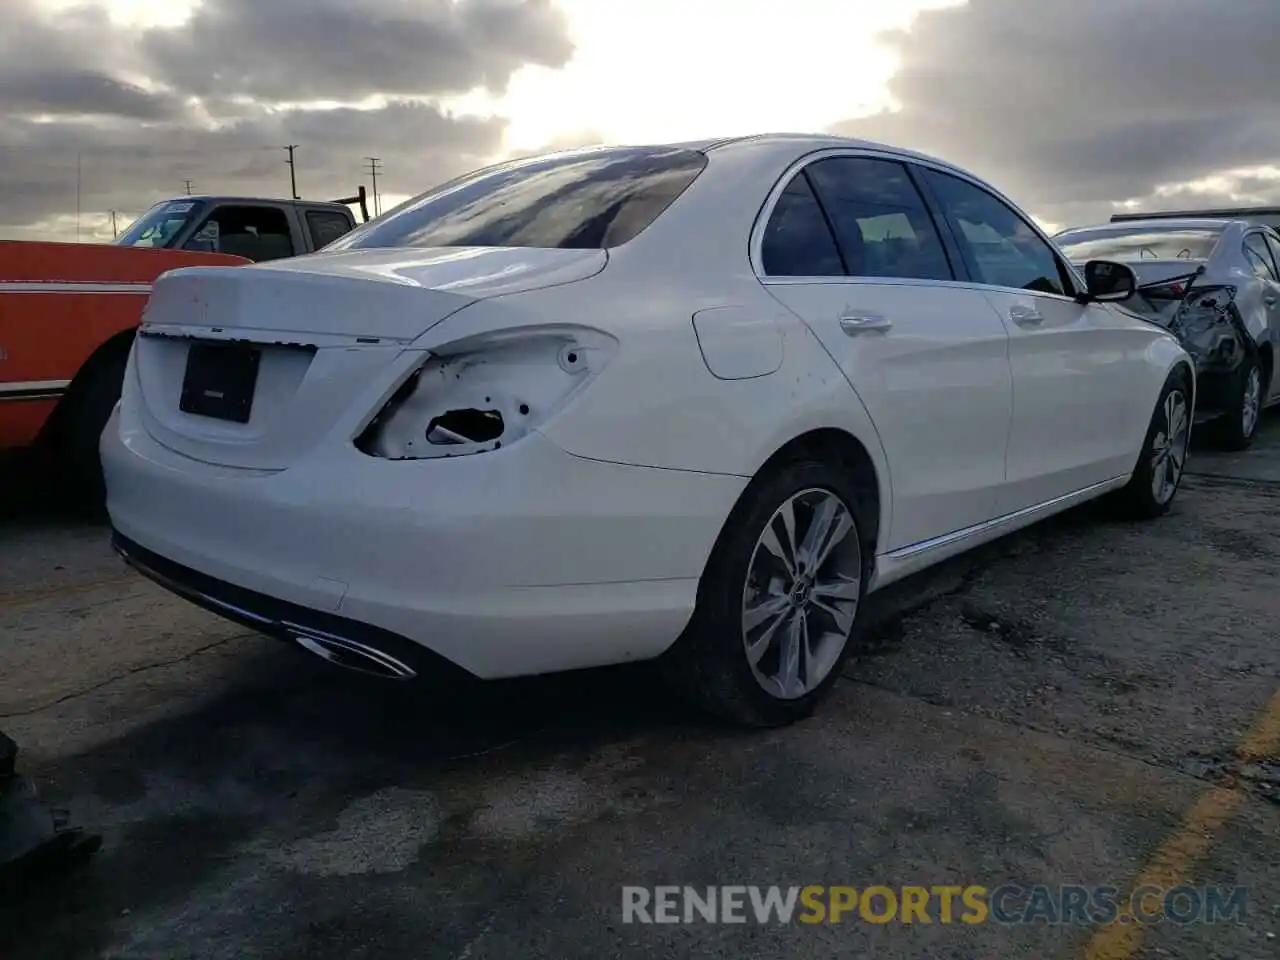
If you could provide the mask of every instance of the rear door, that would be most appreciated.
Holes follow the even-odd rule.
[[[895,159],[858,152],[842,152],[818,158],[790,174],[763,228],[757,270],[770,293],[808,323],[851,383],[871,416],[887,455],[895,504],[887,549],[898,550],[990,520],[1002,480],[1013,396],[1006,330],[980,290],[954,283],[955,273],[936,226],[906,167]]]
[[[1083,305],[1074,301],[1077,281],[1050,243],[1020,213],[977,183],[930,167],[923,174],[924,183],[950,225],[970,274],[985,293],[1008,329],[1013,379],[1013,412],[1008,451],[1007,480],[997,508],[1002,515],[1038,505],[1128,473],[1138,452],[1131,438],[1142,433],[1152,411],[1135,397],[1130,381],[1130,351],[1140,351],[1149,339],[1103,305]]]
[[[1280,339],[1280,263],[1274,255],[1266,234],[1259,229],[1246,234],[1243,242],[1245,258],[1259,279],[1261,284],[1259,310],[1266,319],[1267,337],[1273,345]]]

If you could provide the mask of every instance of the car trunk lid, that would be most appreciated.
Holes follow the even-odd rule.
[[[364,416],[360,401],[375,405],[405,365],[405,374],[422,358],[404,348],[433,325],[480,299],[588,278],[605,266],[604,251],[461,248],[444,250],[378,250],[324,254],[243,267],[183,269],[164,274],[157,282],[145,312],[133,359],[133,380],[125,389],[136,389],[144,426],[157,441],[181,454],[212,464],[269,470],[285,469],[347,416]]]

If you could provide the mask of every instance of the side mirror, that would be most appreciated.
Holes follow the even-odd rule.
[[[1084,269],[1088,300],[1092,302],[1116,302],[1125,300],[1134,295],[1137,289],[1137,277],[1133,270],[1125,264],[1102,260],[1092,260],[1087,262]]]

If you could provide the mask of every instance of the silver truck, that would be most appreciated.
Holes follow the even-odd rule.
[[[322,201],[225,196],[186,196],[159,201],[113,241],[115,245],[212,252],[236,255],[257,263],[317,251],[352,230],[358,224],[351,207],[358,206],[365,221],[369,220],[364,186],[356,196],[328,202]]]

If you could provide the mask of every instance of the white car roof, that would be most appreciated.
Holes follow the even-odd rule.
[[[774,132],[719,138],[712,138],[666,143],[633,144],[621,143],[603,144],[561,151],[565,154],[582,153],[605,149],[624,149],[628,147],[650,147],[697,150],[703,152],[731,153],[740,148],[748,147],[757,152],[763,147],[773,147],[783,163],[790,156],[796,159],[816,150],[829,149],[864,149],[897,156],[905,160],[919,160],[950,169],[967,176],[975,175],[951,163],[931,155],[879,142],[821,133]]]

